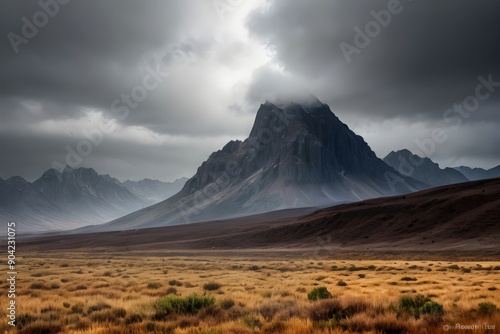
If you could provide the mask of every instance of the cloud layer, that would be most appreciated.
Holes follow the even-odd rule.
[[[145,3],[129,0],[96,1],[42,0],[38,2],[10,2],[8,9],[0,13],[0,78],[0,140],[1,178],[19,174],[32,180],[57,161],[65,164],[69,148],[74,149],[105,124],[114,126],[82,161],[81,165],[125,179],[157,178],[167,180],[194,174],[199,164],[230,139],[247,137],[259,104],[278,95],[296,95],[303,91],[310,92],[326,103],[352,128],[364,136],[379,156],[404,146],[415,150],[415,140],[427,138],[432,128],[445,128],[450,137],[430,157],[445,164],[465,163],[487,167],[500,163],[500,154],[493,144],[498,141],[500,92],[492,92],[456,130],[443,120],[444,111],[475,93],[479,75],[500,82],[500,26],[498,19],[500,4],[491,1],[475,2],[463,0],[434,2],[400,1],[397,14],[392,14],[363,48],[356,46],[356,26],[364,32],[367,25],[386,14],[395,1],[323,1],[293,2],[282,0],[243,2],[222,0],[218,2],[152,1]],[[359,49],[348,62],[340,46],[344,42]]]

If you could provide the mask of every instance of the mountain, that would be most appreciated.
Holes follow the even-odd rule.
[[[177,193],[181,190],[188,179],[183,177],[171,182],[164,182],[157,180],[145,179],[138,181],[133,181],[128,180],[121,184],[135,195],[151,204],[155,204],[168,198]]]
[[[491,169],[487,170],[480,168],[472,168],[464,166],[457,167],[453,168],[455,169],[463,174],[468,178],[471,180],[479,180],[500,177],[500,165]]]
[[[194,176],[188,180],[181,191],[167,200],[106,224],[81,230],[80,232],[92,230],[119,230],[179,224],[241,216],[281,209],[300,207],[315,207],[401,193],[413,192],[428,186],[415,180],[401,175],[378,158],[362,138],[353,132],[333,114],[328,106],[316,100],[306,103],[265,103],[260,106],[252,129],[248,138],[243,141],[230,141],[220,150],[211,154],[201,165]]]
[[[74,169],[67,167],[60,173],[54,169],[49,170],[33,183],[33,187],[40,192],[63,206],[69,211],[75,214],[86,221],[91,221],[95,219],[102,222],[108,220],[112,217],[143,208],[147,203],[129,191],[116,179],[112,178],[108,175],[100,175],[94,170],[90,168],[82,168]]]
[[[458,171],[452,168],[441,169],[437,163],[434,163],[430,158],[423,158],[414,154],[407,149],[403,149],[396,152],[392,151],[383,159],[385,163],[392,167],[400,173],[413,178],[419,181],[435,187],[450,184],[469,182],[468,178]]]
[[[238,249],[237,254],[255,254],[256,249],[263,253],[271,252],[275,255],[278,248],[289,254],[297,251],[302,257],[307,251],[316,254],[350,256],[357,253],[371,258],[396,257],[429,259],[430,254],[456,258],[458,253],[477,260],[478,255],[491,260],[498,259],[500,231],[497,218],[500,214],[500,179],[491,179],[438,187],[402,196],[378,198],[311,211],[300,209],[292,209],[218,221],[127,231],[41,237],[24,241],[22,250],[40,252],[51,250],[102,248],[109,252],[184,252],[189,253],[194,250],[227,255],[228,250]]]
[[[18,176],[10,178],[0,183],[0,217],[3,221],[12,220],[16,221],[19,230],[23,232],[32,232],[50,230],[71,229],[90,224],[101,223],[114,219],[147,206],[147,202],[132,193],[117,180],[107,175],[100,175],[91,168],[82,168],[74,169],[67,167],[61,172],[51,168],[32,184]]]
[[[64,208],[51,199],[42,194],[32,187],[32,185],[21,177],[15,176],[0,183],[0,219],[5,222],[9,221],[13,221],[17,222],[17,229],[22,231],[35,230],[44,230],[46,227],[50,229],[60,229],[65,226],[64,219],[70,218],[65,215],[59,215],[62,219],[56,220],[57,213],[63,212]],[[71,227],[78,225],[69,225]]]

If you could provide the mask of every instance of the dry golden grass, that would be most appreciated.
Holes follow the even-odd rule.
[[[94,257],[90,254],[67,253],[51,257],[42,257],[36,254],[26,254],[18,259],[17,294],[17,330],[21,333],[93,333],[109,334],[180,333],[347,333],[356,332],[367,333],[404,332],[441,333],[445,325],[486,323],[497,326],[495,330],[475,330],[474,333],[494,333],[500,330],[500,313],[496,311],[489,313],[481,312],[478,303],[493,303],[500,307],[500,262],[401,261],[311,260],[301,259],[283,260],[243,257],[161,257],[147,258],[135,256]],[[203,309],[196,314],[175,314],[159,317],[155,310],[155,301],[169,293],[184,297],[194,293],[215,297],[215,305]],[[444,315],[424,315],[418,318],[398,311],[398,300],[402,295],[424,295],[443,305]],[[310,302],[306,294],[316,287],[326,287],[334,298]],[[3,319],[0,329],[2,333],[11,330]],[[7,295],[1,294],[0,305],[7,305]],[[3,306],[0,312],[2,319],[8,318]]]

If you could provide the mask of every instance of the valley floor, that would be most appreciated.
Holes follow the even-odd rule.
[[[391,259],[389,254],[370,260],[340,256],[335,259],[318,254],[300,255],[292,253],[233,253],[215,252],[203,255],[186,253],[155,255],[143,253],[133,254],[65,252],[18,254],[16,292],[16,329],[9,328],[6,320],[8,299],[5,293],[0,296],[1,316],[0,332],[39,333],[100,333],[104,334],[183,333],[405,333],[496,333],[500,331],[500,312],[495,308],[500,302],[500,261],[452,259],[416,260]],[[313,301],[308,299],[308,294],[315,289],[323,297],[331,297],[321,287],[325,287],[332,297]],[[465,326],[479,326],[479,329],[458,329],[457,324]],[[4,281],[2,288],[8,291],[8,283]]]

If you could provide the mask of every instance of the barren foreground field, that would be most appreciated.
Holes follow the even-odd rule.
[[[500,328],[500,314],[496,308],[500,300],[500,262],[398,261],[381,260],[279,259],[242,256],[176,256],[152,257],[130,256],[99,256],[83,253],[60,253],[49,256],[26,254],[19,258],[17,267],[16,330],[7,325],[7,308],[1,307],[2,322],[0,332],[41,333],[125,333],[363,333],[498,333]],[[2,293],[1,304],[8,305],[7,295]],[[464,326],[478,326],[472,329],[457,328],[457,324]],[[3,282],[2,287],[7,291],[8,283]]]

